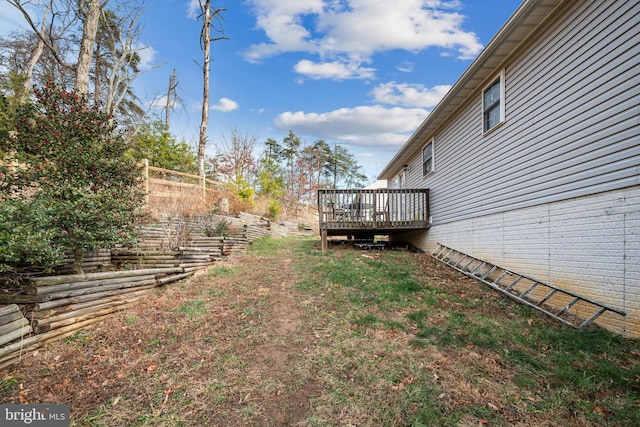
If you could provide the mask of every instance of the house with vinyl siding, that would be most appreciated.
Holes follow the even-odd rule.
[[[424,188],[429,190],[429,227],[395,236],[429,252],[439,243],[625,311],[626,316],[606,312],[596,323],[624,336],[640,337],[640,2],[636,0],[525,0],[378,176],[389,181],[389,188]]]

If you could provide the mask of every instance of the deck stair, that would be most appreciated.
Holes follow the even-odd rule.
[[[607,310],[625,317],[623,311],[589,299],[572,292],[512,271],[438,243],[438,247],[430,254],[436,259],[471,277],[479,280],[496,290],[524,304],[534,308],[565,324],[581,329],[589,325]]]

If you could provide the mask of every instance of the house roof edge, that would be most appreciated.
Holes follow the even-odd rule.
[[[541,24],[546,21],[551,14],[564,0],[525,0],[495,35],[431,112],[379,174],[377,179],[391,179],[414,154],[418,148],[416,144],[421,144],[433,134],[447,115],[453,111],[468,98],[478,88],[469,84],[473,77],[484,76],[483,80],[491,76],[504,60],[500,60],[496,66],[491,67],[493,57],[509,57],[514,50],[513,45],[517,46],[530,37]],[[525,33],[516,31],[526,23],[533,28]]]

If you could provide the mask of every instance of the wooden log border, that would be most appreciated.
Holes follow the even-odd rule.
[[[0,292],[0,370],[19,362],[46,344],[68,337],[81,329],[89,327],[125,309],[155,289],[186,278],[210,266],[223,257],[245,250],[253,240],[270,234],[269,225],[261,219],[257,223],[235,226],[238,230],[234,237],[207,237],[197,231],[182,245],[168,250],[169,236],[161,229],[147,228],[139,250],[126,249],[102,250],[86,254],[85,267],[121,266],[125,269],[77,274],[59,274],[67,271],[66,265],[55,270],[55,275],[39,277],[28,277],[25,285],[17,292]]]

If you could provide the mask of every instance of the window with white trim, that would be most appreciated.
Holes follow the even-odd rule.
[[[483,125],[483,133],[486,133],[505,121],[504,94],[504,78],[505,74],[503,70],[497,78],[487,87],[483,90],[482,95]]]
[[[434,143],[433,138],[422,150],[422,159],[423,177],[434,171]]]

